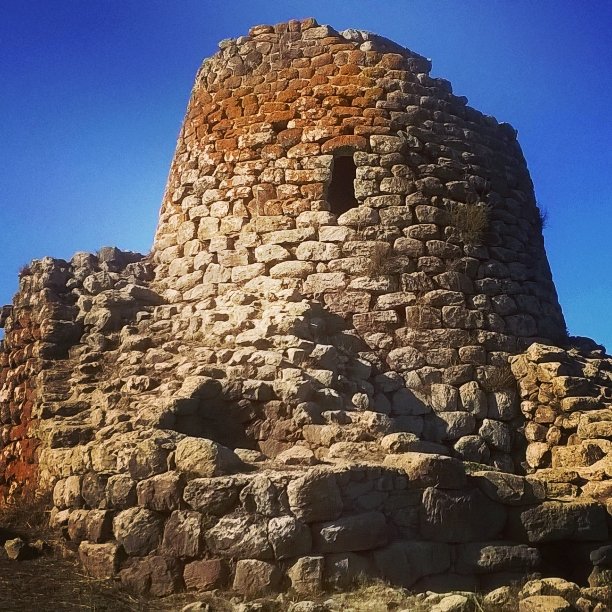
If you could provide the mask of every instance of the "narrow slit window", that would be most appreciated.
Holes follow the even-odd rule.
[[[328,191],[328,201],[330,206],[331,212],[340,215],[357,206],[357,201],[355,196],[354,183],[356,176],[356,167],[354,162],[352,156],[341,156],[335,158],[333,163],[332,176]]]

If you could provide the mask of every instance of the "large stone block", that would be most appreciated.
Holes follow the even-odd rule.
[[[237,455],[231,450],[211,440],[200,438],[186,437],[177,444],[175,455],[175,461],[177,470],[193,476],[208,477],[226,475],[240,470],[243,464]]]
[[[371,579],[377,576],[377,571],[370,556],[366,554],[361,554],[349,552],[325,555],[324,572],[324,583],[329,587],[343,590],[362,582],[367,579]]]
[[[506,505],[515,506],[531,504],[539,501],[543,501],[545,497],[545,488],[542,482],[535,479],[513,474],[496,471],[480,471],[472,474],[473,479],[484,494],[492,500]]]
[[[315,550],[325,553],[333,553],[359,551],[372,549],[385,545],[387,541],[387,527],[385,517],[381,512],[372,511],[336,519],[336,520],[312,526]]]
[[[296,593],[312,595],[321,592],[323,588],[324,556],[307,556],[298,558],[287,571],[287,575],[291,583],[291,587]]]
[[[162,533],[163,519],[159,514],[143,508],[134,507],[120,513],[113,519],[113,532],[116,539],[123,547],[128,555],[139,556],[145,555],[156,549],[160,542]]]
[[[93,509],[106,507],[106,497],[105,492],[108,479],[108,475],[94,473],[93,471],[83,476],[81,486],[81,495],[86,506]]]
[[[119,572],[120,579],[124,586],[135,593],[143,595],[148,594],[159,597],[164,597],[180,590],[182,583],[182,569],[180,564],[176,559],[155,555],[131,560],[128,566]]]
[[[177,557],[198,557],[203,550],[203,516],[198,512],[187,510],[175,510],[167,521],[165,525],[162,544],[163,548],[169,555]]]
[[[267,523],[252,516],[238,515],[224,517],[213,527],[206,532],[206,543],[211,551],[225,558],[244,559],[273,559],[273,551],[268,539]]]
[[[281,560],[289,557],[305,555],[309,553],[312,547],[312,538],[310,528],[305,524],[290,516],[283,516],[270,519],[268,526],[268,537],[274,551],[275,558]]]
[[[267,594],[277,589],[280,583],[281,577],[281,572],[274,564],[263,561],[252,559],[246,559],[237,561],[233,587],[234,590],[250,598]]]
[[[86,539],[95,543],[100,543],[112,538],[112,512],[104,510],[92,510],[87,513],[85,521],[86,535]],[[70,527],[70,520],[69,522],[69,529]]]
[[[297,518],[305,522],[333,520],[339,517],[342,511],[343,505],[340,491],[334,474],[321,468],[314,468],[305,475],[290,482],[287,488],[287,492],[290,509]]]
[[[441,490],[430,486],[424,491],[420,516],[421,533],[425,538],[441,542],[467,542],[499,538],[505,526],[506,520],[506,511],[503,506],[492,501],[477,489],[472,489],[460,491]]]
[[[138,504],[151,510],[166,512],[178,509],[180,506],[184,484],[184,479],[182,475],[177,472],[167,472],[139,482],[137,485],[137,490]]]
[[[267,474],[257,474],[251,478],[242,490],[240,494],[240,500],[243,506],[248,512],[267,517],[272,517],[277,516],[283,512],[288,510],[286,496],[281,482],[277,478],[275,483]]]
[[[505,452],[511,452],[513,441],[513,432],[507,424],[491,419],[484,419],[478,433],[493,449]]]
[[[459,460],[436,454],[409,452],[385,456],[384,465],[401,469],[407,474],[410,488],[439,487],[449,489],[462,488],[466,482],[466,477],[463,465]]]
[[[546,501],[537,506],[522,511],[518,509],[511,514],[510,526],[514,537],[524,539],[531,543],[558,541],[590,541],[606,540],[608,536],[608,531],[605,506],[593,501]]]
[[[217,588],[222,588],[225,584],[229,574],[227,565],[225,561],[221,559],[206,559],[194,561],[185,565],[183,576],[186,588],[201,591],[205,591]]]
[[[540,554],[537,548],[500,541],[498,542],[474,543],[463,544],[458,547],[454,568],[458,573],[467,574],[476,574],[500,572],[522,572],[526,575],[537,570],[541,562]]]
[[[117,474],[110,477],[106,485],[106,501],[109,508],[124,509],[136,505],[137,501],[136,483],[128,474]]]
[[[82,541],[79,546],[78,552],[80,561],[84,567],[87,574],[93,578],[102,579],[113,578],[117,571],[120,557],[119,553],[120,549],[119,545],[113,542],[111,543],[97,544],[86,541]]]

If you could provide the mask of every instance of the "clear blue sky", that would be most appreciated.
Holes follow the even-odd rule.
[[[594,337],[612,350],[612,282],[610,278],[612,217],[612,2],[565,0],[395,0],[237,2],[196,0],[1,0],[0,9],[0,303],[9,303],[17,285],[17,270],[29,260],[47,255],[68,258],[77,250],[94,250],[113,243],[124,249],[149,251],[168,169],[194,76],[202,60],[215,52],[218,40],[245,34],[251,25],[309,16],[340,29],[351,27],[375,31],[433,59],[433,75],[450,79],[457,94],[468,96],[471,105],[516,127],[536,188],[537,199],[550,215],[545,237],[551,266],[570,332]]]

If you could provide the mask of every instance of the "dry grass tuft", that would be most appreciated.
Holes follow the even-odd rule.
[[[407,591],[396,587],[392,587],[382,581],[368,581],[364,581],[353,590],[343,593],[334,595],[334,602],[340,605],[341,609],[348,611],[371,612],[386,612],[390,610],[410,610],[416,612],[423,612],[426,608],[421,606],[415,597]]]
[[[473,203],[455,203],[451,206],[450,215],[450,223],[459,231],[461,238],[466,244],[475,245],[482,242],[489,226],[491,206],[488,204],[480,201]]]
[[[48,523],[48,515],[51,504],[50,494],[25,494],[13,497],[0,507],[0,528],[18,533],[28,534],[29,538],[42,538],[49,534]]]
[[[481,385],[486,392],[494,392],[512,389],[516,388],[517,383],[513,373],[509,365],[506,366],[492,367],[487,370],[486,377],[482,382]]]
[[[370,276],[377,276],[389,274],[393,266],[389,258],[389,249],[384,246],[383,244],[377,243],[371,254],[371,257],[367,269],[367,274]]]
[[[25,264],[26,265],[21,266],[18,273],[19,278],[21,279],[32,274],[32,271],[29,265]]]

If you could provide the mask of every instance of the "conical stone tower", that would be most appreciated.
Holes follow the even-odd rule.
[[[565,326],[545,254],[540,215],[515,130],[467,106],[466,98],[454,95],[448,81],[429,77],[430,61],[382,37],[353,29],[341,33],[308,20],[253,28],[246,37],[221,42],[218,54],[204,62],[197,76],[171,170],[154,245],[157,281],[167,299],[191,312],[191,329],[214,333],[215,310],[233,293],[318,304],[332,326],[316,339],[342,355],[321,384],[340,396],[332,409],[373,411],[395,418],[394,429],[411,432],[428,441],[454,446],[460,456],[513,469],[505,453],[512,452],[514,431],[520,426],[518,404],[509,384],[507,358],[538,340],[557,341],[565,337]],[[342,358],[359,359],[371,372],[360,380],[343,370]],[[215,340],[234,342],[235,330],[225,329]],[[333,337],[339,329],[351,342]]]

